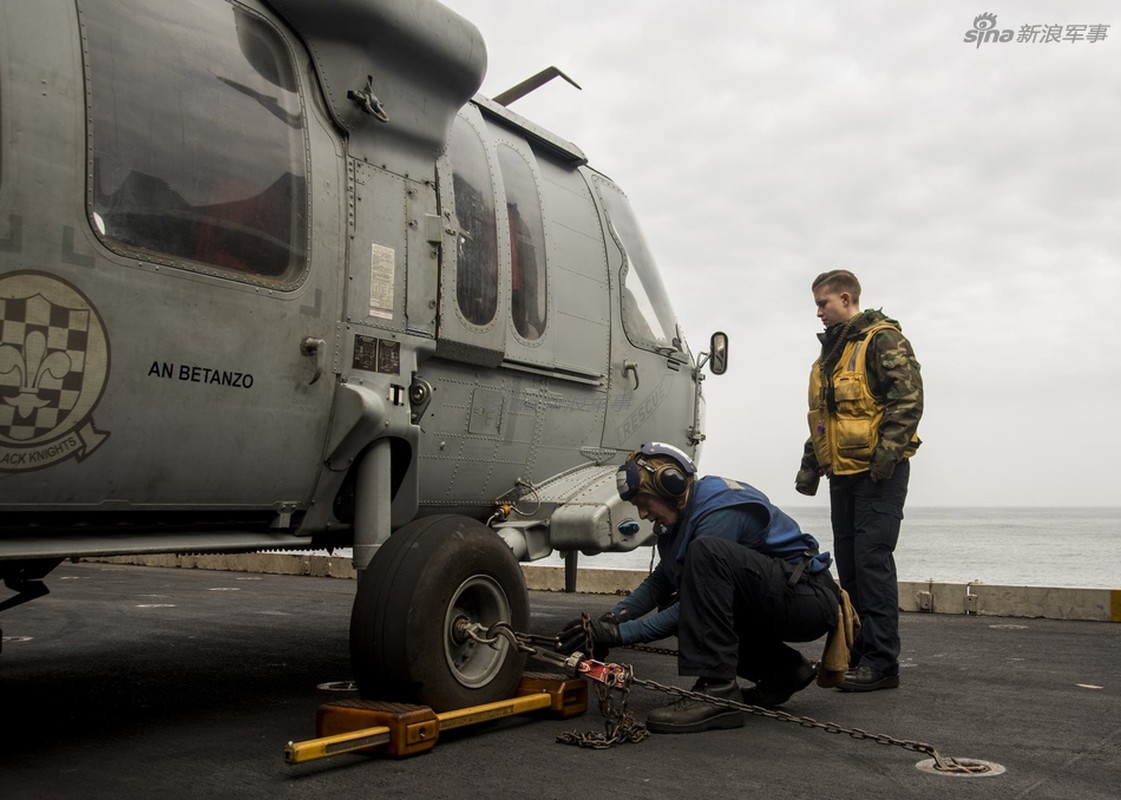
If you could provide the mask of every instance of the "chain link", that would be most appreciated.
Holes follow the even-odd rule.
[[[609,687],[606,683],[592,682],[598,700],[600,711],[606,721],[604,733],[592,732],[579,733],[575,731],[558,734],[556,742],[594,749],[607,749],[617,744],[642,742],[650,735],[644,723],[640,722],[627,707],[629,696],[629,688],[634,679],[632,668],[628,665],[622,665],[624,673],[622,678]]]
[[[676,649],[659,647],[645,644],[632,644],[628,645],[619,645],[632,650],[676,657],[680,654]]]
[[[921,753],[933,759],[937,770],[948,773],[979,774],[990,771],[987,763],[965,763],[941,755],[933,745],[918,741],[895,738],[883,733],[873,733],[857,728],[848,728],[832,722],[821,722],[806,716],[798,716],[782,711],[714,697],[710,695],[635,677],[631,668],[626,666],[628,681],[615,689],[623,697],[617,705],[626,708],[630,686],[634,685],[719,707],[724,707],[779,721],[795,723],[802,727],[819,729],[829,733],[849,735],[853,739],[870,741],[887,746],[897,746],[909,751]],[[629,721],[619,717],[609,717],[613,707],[601,699],[600,708],[607,720],[608,729],[625,727]],[[640,644],[626,646],[634,650],[672,656],[679,655],[677,650]],[[597,737],[595,745],[581,741],[570,741],[576,734],[568,734],[564,743],[605,748],[611,746],[611,742],[603,743]],[[611,690],[596,684],[596,690],[601,696]],[[641,723],[636,723],[643,726],[643,739],[650,734]]]
[[[715,697],[699,692],[635,677],[631,665],[619,664],[623,674],[608,683],[592,682],[605,723],[604,732],[569,732],[558,735],[556,742],[594,749],[607,749],[618,744],[642,742],[650,735],[644,723],[636,719],[628,707],[630,688],[636,685],[646,689],[712,705],[836,734],[846,734],[852,738],[900,748],[930,756],[937,771],[958,774],[981,774],[991,771],[987,762],[961,761],[943,756],[931,744],[843,726],[832,722],[821,722],[809,717]],[[463,633],[483,643],[494,645],[501,639],[506,639],[518,650],[539,657],[545,652],[529,642],[557,645],[556,637],[533,636],[514,632],[508,623],[496,623],[484,632],[479,624],[465,626]],[[676,650],[645,645],[628,645],[630,649],[669,655],[678,655]],[[590,620],[585,613],[583,620],[589,652],[591,649]],[[549,653],[548,662],[555,662],[555,654]]]
[[[637,720],[627,707],[629,699],[629,689],[634,679],[632,666],[628,665],[619,665],[622,669],[621,675],[612,674],[610,682],[593,681],[592,685],[598,700],[600,711],[605,721],[605,733],[590,732],[580,733],[573,731],[558,735],[556,742],[594,749],[607,749],[616,744],[641,742],[650,736],[645,724]],[[594,638],[592,633],[590,616],[585,612],[581,617],[585,640],[584,652],[592,652],[594,648]]]
[[[888,746],[897,746],[906,750],[924,754],[932,758],[939,771],[960,773],[977,774],[989,771],[989,765],[982,763],[961,763],[952,758],[942,756],[933,745],[922,742],[897,738],[881,733],[873,733],[857,728],[848,728],[832,722],[821,722],[806,716],[800,716],[781,711],[714,697],[703,693],[663,684],[651,680],[632,678],[632,684],[654,691],[664,692],[683,698],[706,703],[718,707],[725,707],[784,722],[795,723],[803,727],[820,729],[828,733],[846,734],[855,739],[866,740]]]

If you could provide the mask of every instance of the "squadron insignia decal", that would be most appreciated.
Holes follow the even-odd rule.
[[[0,275],[0,472],[23,472],[55,465],[72,457],[82,461],[106,439],[109,433],[95,430],[92,415],[105,387],[109,368],[109,346],[104,324],[90,301],[76,287],[49,274],[34,272],[17,272]]]

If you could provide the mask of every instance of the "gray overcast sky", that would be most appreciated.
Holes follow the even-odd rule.
[[[447,5],[478,26],[487,42],[490,66],[481,93],[492,96],[547,66],[556,65],[583,87],[582,92],[557,79],[510,108],[582,147],[591,164],[618,182],[634,205],[694,353],[707,347],[709,333],[723,328],[732,338],[730,371],[705,381],[709,421],[700,470],[748,480],[781,505],[827,504],[825,487],[813,501],[792,491],[805,434],[806,384],[819,329],[809,285],[816,273],[839,266],[854,270],[864,285],[863,305],[899,319],[922,364],[926,391],[922,449],[914,461],[909,506],[1116,505],[1121,433],[1117,342],[1121,304],[1121,8],[1114,2],[882,2],[587,0],[445,0]],[[964,43],[980,13],[996,14],[996,29],[1019,31],[1025,25],[1110,25],[1102,41]]]

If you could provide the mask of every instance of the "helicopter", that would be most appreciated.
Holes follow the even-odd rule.
[[[630,519],[615,489],[615,469],[642,442],[661,440],[697,457],[704,438],[703,371],[725,372],[728,342],[718,331],[703,354],[690,351],[627,196],[578,147],[511,111],[508,105],[560,71],[548,71],[492,99],[478,93],[486,70],[486,47],[477,27],[433,0],[14,0],[0,10],[0,572],[12,595],[0,611],[47,594],[44,578],[65,559],[147,553],[220,553],[350,547],[358,577],[349,642],[355,679],[363,695],[420,702],[441,710],[508,697],[526,661],[507,643],[483,647],[462,635],[463,623],[527,625],[528,597],[520,565],[554,553],[625,552],[652,541],[654,529]]]

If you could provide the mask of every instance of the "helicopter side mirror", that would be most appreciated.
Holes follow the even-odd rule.
[[[712,334],[710,341],[710,359],[709,368],[714,375],[720,375],[724,374],[727,368],[728,350],[728,335],[720,330]]]

